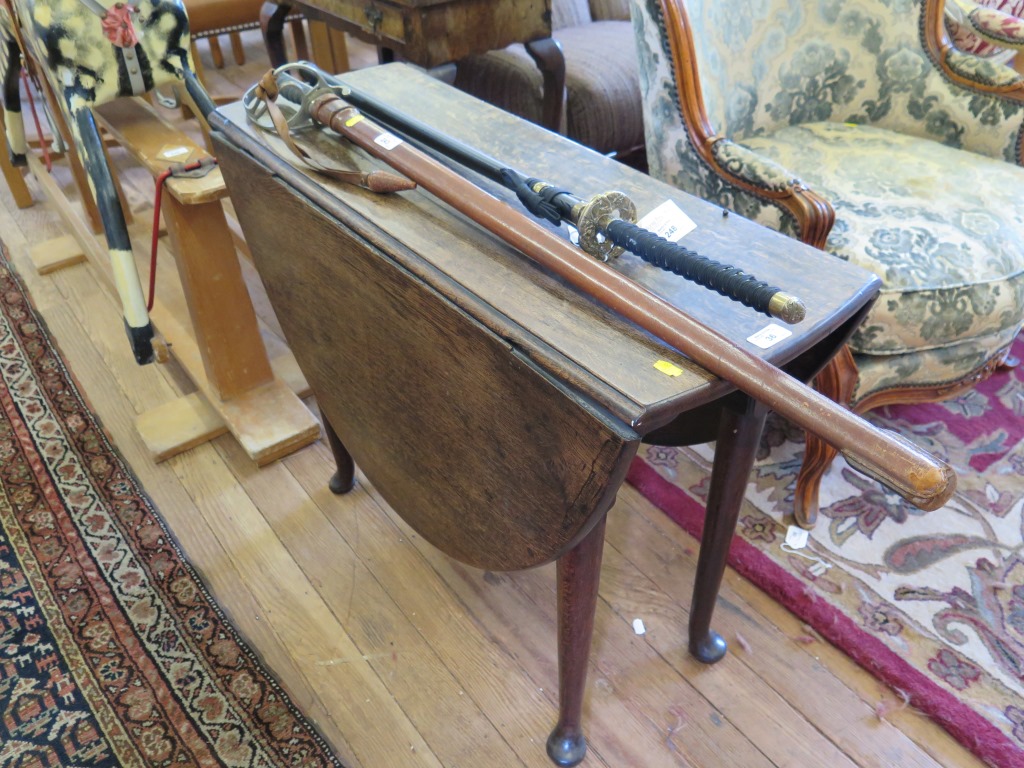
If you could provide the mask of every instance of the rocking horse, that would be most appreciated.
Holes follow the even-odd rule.
[[[182,83],[203,114],[215,107],[198,80],[190,56],[190,35],[187,15],[182,0],[141,0],[136,4],[115,3],[107,9],[96,0],[0,0],[0,77],[4,86],[3,104],[9,154],[13,165],[25,165],[27,148],[20,104],[19,81],[22,53],[36,63],[45,76],[83,166],[100,215],[126,329],[136,361],[141,365],[155,360],[153,330],[131,249],[127,226],[92,108],[121,97],[145,94],[165,84]]]

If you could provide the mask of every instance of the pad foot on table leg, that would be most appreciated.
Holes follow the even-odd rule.
[[[691,639],[690,649],[690,653],[699,661],[706,664],[712,664],[717,662],[723,658],[727,651],[727,644],[723,637],[713,630],[709,630],[702,638],[696,639]]]
[[[341,495],[351,491],[355,483],[355,466],[352,458],[336,433],[329,421],[322,414],[324,430],[328,439],[328,443],[335,459],[337,469],[329,481],[329,488],[335,495]]]
[[[350,474],[344,474],[340,472],[336,472],[331,478],[329,482],[329,488],[335,495],[342,495],[347,493],[353,489],[354,485],[354,476]]]
[[[577,765],[582,761],[586,753],[587,746],[585,737],[580,728],[567,728],[558,724],[547,739],[547,754],[556,765],[569,767]]]

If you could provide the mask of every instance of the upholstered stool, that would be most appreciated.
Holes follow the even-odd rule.
[[[553,36],[562,48],[566,69],[566,136],[600,152],[623,155],[642,148],[644,141],[636,54],[627,0],[553,0]],[[502,50],[468,58],[458,63],[455,86],[521,117],[540,124],[542,104],[542,77],[536,65],[522,45],[514,45]]]

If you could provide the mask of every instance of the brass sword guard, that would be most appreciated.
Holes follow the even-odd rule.
[[[637,220],[637,209],[632,200],[625,194],[617,191],[608,191],[576,205],[573,209],[573,216],[579,235],[579,245],[581,249],[601,261],[606,262],[621,255],[625,250],[604,237],[602,233],[611,221],[623,219],[635,224]]]

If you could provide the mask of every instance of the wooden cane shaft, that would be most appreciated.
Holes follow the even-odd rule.
[[[377,142],[386,132],[337,96],[325,95],[313,102],[311,114],[316,121],[340,133],[544,267],[682,352],[701,366],[843,452],[862,470],[922,509],[934,509],[945,503],[955,488],[955,476],[948,466],[906,440],[897,440],[772,365],[751,354],[614,269],[587,256],[567,242],[408,143]]]

